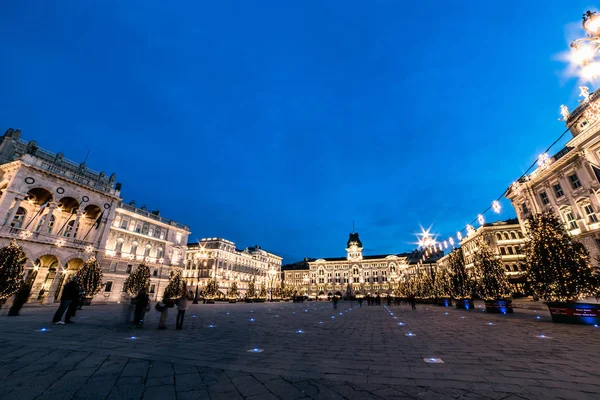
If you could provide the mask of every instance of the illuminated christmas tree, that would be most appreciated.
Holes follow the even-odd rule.
[[[475,286],[475,290],[481,299],[486,300],[492,300],[510,297],[511,293],[511,287],[506,277],[503,264],[499,257],[492,249],[483,237],[479,237],[476,241],[476,250],[473,257],[474,268],[473,269],[473,277]]]
[[[205,298],[210,299],[212,299],[216,297],[218,292],[218,284],[216,279],[214,278],[210,278],[203,292]]]
[[[236,281],[233,281],[229,289],[228,290],[228,298],[233,299],[237,299],[239,293],[238,291],[238,287]]]
[[[450,298],[452,295],[452,282],[450,273],[447,268],[439,268],[436,274],[436,278],[434,286],[434,298]]]
[[[267,294],[267,290],[265,285],[266,284],[262,283],[258,296],[259,297],[257,298],[266,299]]]
[[[448,264],[452,285],[452,297],[457,300],[470,299],[473,291],[473,283],[471,277],[466,269],[461,248],[459,248],[452,251],[448,256]]]
[[[22,283],[23,268],[27,258],[22,248],[13,240],[9,245],[0,249],[0,300],[3,300],[9,297],[18,291]]]
[[[589,254],[583,245],[570,236],[561,220],[554,214],[549,212],[529,217],[527,223],[528,240],[525,249],[526,258],[525,263],[527,270],[526,276],[529,284],[536,295],[547,301],[558,301],[565,302],[574,301],[594,294],[597,290],[597,283],[589,263]]]
[[[182,278],[180,270],[175,270],[172,275],[167,284],[165,288],[163,297],[166,299],[177,299],[184,295],[184,282]]]
[[[86,261],[78,272],[77,271],[78,282],[80,286],[85,292],[85,297],[92,297],[97,294],[100,290],[102,286],[102,280],[103,274],[102,269],[99,264],[95,257],[91,257],[88,261]]]
[[[144,264],[140,264],[135,271],[130,274],[127,278],[124,283],[124,290],[131,296],[137,296],[139,292],[143,289],[148,290],[150,282],[150,272],[149,267]]]
[[[246,292],[246,298],[251,299],[255,298],[256,294],[255,283],[255,279],[253,276],[251,280],[249,283],[248,288]]]

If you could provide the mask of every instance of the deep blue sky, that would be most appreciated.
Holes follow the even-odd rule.
[[[188,224],[193,232],[190,239],[218,236],[228,238],[241,247],[258,244],[292,262],[305,257],[342,256],[353,218],[368,254],[410,251],[421,224],[444,238],[456,232],[490,204],[565,128],[558,120],[559,104],[577,105],[578,81],[564,78],[565,64],[555,57],[566,49],[590,1],[344,1],[178,2],[174,8],[166,1],[6,1],[0,7],[1,88],[0,129],[20,128],[24,138],[80,162],[90,149],[89,167],[118,174],[124,200],[159,208],[164,216]],[[500,219],[515,216],[507,201]]]

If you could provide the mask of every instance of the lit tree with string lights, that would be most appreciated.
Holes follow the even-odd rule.
[[[249,282],[247,291],[246,292],[246,299],[251,299],[255,298],[256,294],[255,283],[255,279],[253,276],[250,282]]]
[[[452,251],[448,256],[448,264],[452,285],[452,296],[456,301],[457,308],[472,308],[473,304],[471,299],[473,290],[473,284],[472,279],[466,268],[464,261],[462,250],[460,247]]]
[[[440,300],[441,303],[445,299],[450,299],[452,295],[452,282],[450,273],[447,268],[443,267],[438,269],[433,290],[434,292],[434,297]],[[446,305],[445,301],[443,305]]]
[[[258,299],[266,300],[267,294],[267,289],[265,283],[262,283],[260,289],[260,290],[257,297],[258,297]]]
[[[484,237],[480,237],[475,240],[476,249],[473,256],[473,261],[474,265],[473,272],[473,277],[476,291],[480,298],[486,302],[486,310],[489,312],[512,312],[512,305],[508,299],[511,295],[511,288],[504,271],[504,266],[498,255],[492,249],[487,241]]]
[[[124,283],[124,289],[129,295],[133,297],[137,296],[142,289],[148,290],[150,283],[150,270],[148,266],[144,264],[140,264],[127,278]]]
[[[575,240],[570,236],[561,220],[554,214],[550,212],[531,216],[527,221],[527,227],[528,241],[525,246],[527,279],[534,293],[539,297],[550,302],[572,302],[594,294],[598,287],[589,262],[589,253],[581,243]]]
[[[9,245],[0,249],[0,301],[3,301],[17,292],[21,286],[22,282],[22,276],[25,262],[27,258],[21,246],[20,246],[13,240]]]
[[[239,294],[237,282],[234,280],[228,290],[228,298],[231,300],[236,300]]]
[[[77,273],[78,283],[85,293],[85,297],[90,298],[97,294],[100,290],[102,286],[103,273],[99,263],[95,257],[92,257],[86,261]]]
[[[182,278],[180,270],[175,270],[169,280],[165,288],[163,297],[166,299],[170,299],[174,300],[179,298],[185,294],[184,289],[184,282]]]

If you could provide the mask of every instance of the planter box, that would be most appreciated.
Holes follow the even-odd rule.
[[[84,297],[82,303],[82,305],[86,306],[90,306],[92,302],[93,298],[94,297]],[[133,302],[133,299],[132,300]]]
[[[456,308],[459,309],[472,309],[474,308],[474,304],[472,299],[463,299],[459,300],[455,300]]]
[[[501,314],[513,313],[512,300],[508,299],[509,300],[503,299],[498,299],[494,300],[484,300],[486,312],[493,313],[503,313]]]
[[[600,304],[588,303],[577,303],[555,302],[546,302],[547,305],[550,311],[552,319],[552,322],[560,323],[583,324],[591,325],[600,324]]]
[[[439,306],[449,307],[452,306],[452,299],[450,298],[438,298],[436,304]]]

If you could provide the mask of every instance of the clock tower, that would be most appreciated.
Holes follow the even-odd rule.
[[[362,243],[359,238],[359,234],[354,232],[350,233],[346,248],[347,254],[347,259],[350,261],[361,261],[363,258],[363,247]]]

